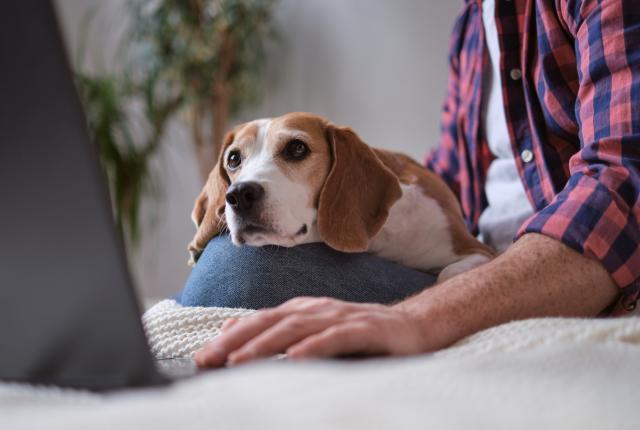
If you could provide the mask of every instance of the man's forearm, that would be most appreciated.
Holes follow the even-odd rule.
[[[619,292],[610,276],[599,262],[581,255],[560,242],[539,234],[529,234],[522,237],[503,254],[487,264],[448,280],[396,305],[422,323],[428,350],[439,349],[479,330],[512,320],[532,317],[555,316],[574,316],[583,317],[596,315],[615,300]]]

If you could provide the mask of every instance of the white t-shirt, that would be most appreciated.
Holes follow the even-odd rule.
[[[484,0],[482,8],[486,47],[490,58],[484,71],[483,94],[481,119],[490,151],[496,157],[489,166],[485,187],[488,205],[479,218],[479,237],[482,241],[500,252],[504,251],[510,244],[519,227],[533,212],[517,170],[512,149],[505,116],[500,71],[500,50],[495,19],[495,0]]]

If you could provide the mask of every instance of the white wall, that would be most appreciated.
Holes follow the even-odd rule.
[[[319,113],[337,123],[351,126],[371,145],[402,151],[420,159],[437,141],[439,113],[446,86],[446,57],[449,33],[461,1],[411,0],[282,0],[275,17],[283,42],[274,48],[269,58],[265,95],[262,103],[242,114],[235,122],[258,117],[274,116],[291,111],[307,111]],[[142,211],[145,218],[144,236],[140,247],[131,258],[133,273],[140,291],[145,297],[161,297],[180,289],[188,275],[186,247],[194,232],[189,216],[193,201],[200,187],[187,134],[179,123],[169,129],[166,144],[154,163],[165,194],[159,202],[148,202]],[[88,54],[84,65],[96,71],[118,66],[109,62],[126,17],[122,0],[56,0],[64,31],[72,52],[76,52],[81,35],[81,22],[87,11],[101,4],[102,9],[95,19],[87,40]]]

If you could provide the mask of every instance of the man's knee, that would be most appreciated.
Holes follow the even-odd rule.
[[[325,245],[315,244],[308,250],[304,246],[285,248],[273,246],[257,247],[233,245],[228,236],[217,236],[208,244],[193,270],[181,295],[181,304],[189,306],[222,306],[255,308],[275,306],[291,298],[308,293],[314,280],[309,278],[313,273],[313,260],[309,260],[310,254],[321,254]]]
[[[387,303],[401,299],[424,288],[434,282],[434,278],[430,275],[410,269],[368,254],[349,254],[338,252],[321,243],[306,244],[290,248],[272,246],[258,247],[244,246],[238,247],[232,244],[227,235],[214,238],[207,246],[193,270],[181,295],[180,302],[188,306],[215,306],[257,308],[276,306],[292,298],[300,296],[327,296],[349,301]]]

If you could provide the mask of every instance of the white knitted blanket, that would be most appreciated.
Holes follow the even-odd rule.
[[[357,361],[269,362],[210,372],[165,388],[147,389],[103,395],[15,384],[0,384],[0,429],[127,429],[150,428],[157,430],[179,428],[200,429],[283,429],[427,428],[450,429],[637,429],[636,414],[640,384],[640,317],[614,319],[534,319],[509,323],[475,334],[444,351],[419,357]],[[216,308],[183,308],[172,301],[163,301],[147,311],[143,318],[153,353],[159,358],[187,356],[217,332],[225,318],[246,316],[251,310]]]
[[[436,356],[465,356],[504,351],[515,351],[534,348],[557,343],[612,342],[620,341],[640,345],[640,318],[627,318],[590,320],[586,319],[544,318],[514,322],[488,329],[462,340],[452,347],[434,354]],[[152,352],[156,358],[187,357],[209,340],[218,335],[223,322],[229,318],[240,318],[252,314],[255,310],[236,308],[197,307],[183,307],[173,300],[163,300],[149,309],[142,318]]]
[[[206,307],[183,307],[173,300],[163,300],[146,311],[142,318],[143,323],[153,355],[157,358],[188,357],[203,344],[210,339],[219,334],[223,322],[229,318],[237,318],[249,315],[255,311],[247,309]]]

